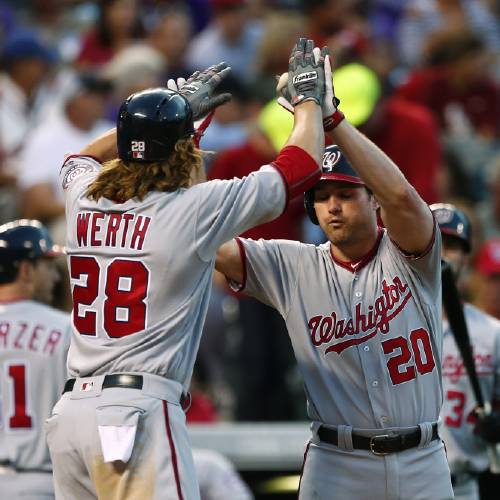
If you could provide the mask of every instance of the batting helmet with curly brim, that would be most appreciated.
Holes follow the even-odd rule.
[[[322,164],[322,173],[319,182],[323,180],[336,181],[341,181],[358,185],[365,185],[363,181],[354,170],[349,162],[339,149],[337,145],[331,145],[325,148]],[[307,213],[310,219],[315,225],[320,225],[314,208],[314,192],[315,186],[304,193],[304,205]]]
[[[118,157],[125,161],[146,162],[164,161],[168,159],[178,140],[190,137],[194,134],[193,113],[187,100],[177,92],[163,88],[153,88],[133,94],[126,99],[122,104],[119,111],[117,123],[117,135]]]
[[[54,245],[46,227],[40,222],[36,220],[23,219],[7,223],[0,226],[0,285],[14,281],[17,275],[18,270],[21,260],[33,261],[42,257],[53,257],[63,253],[63,249],[56,245]]]
[[[451,236],[459,239],[462,243],[466,252],[469,253],[472,247],[471,240],[471,225],[469,220],[465,213],[452,204],[440,203],[436,203],[429,206],[438,224],[442,234]]]

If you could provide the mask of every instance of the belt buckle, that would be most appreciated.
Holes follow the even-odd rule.
[[[379,456],[385,456],[389,454],[390,454],[390,452],[376,451],[375,446],[376,448],[376,439],[384,439],[389,438],[391,437],[387,434],[383,435],[376,435],[371,437],[370,439],[369,446],[370,450],[374,455]]]

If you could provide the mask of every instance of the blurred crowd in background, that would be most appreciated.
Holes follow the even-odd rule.
[[[471,217],[474,231],[473,269],[463,291],[468,300],[500,319],[500,3],[493,0],[103,0],[0,0],[0,224],[21,217],[39,219],[48,225],[56,243],[65,244],[64,197],[57,178],[65,154],[76,153],[97,135],[113,126],[120,102],[133,92],[165,84],[169,78],[187,77],[195,70],[225,60],[234,70],[220,90],[232,92],[233,100],[219,109],[201,142],[209,179],[242,177],[274,159],[292,128],[293,118],[274,101],[276,76],[287,70],[289,52],[299,34],[315,40],[317,46],[329,45],[333,57],[335,92],[348,119],[387,153],[428,203],[453,201]],[[213,295],[193,380],[193,403],[187,419],[193,422],[224,420],[244,421],[298,420],[306,417],[305,397],[284,323],[276,311],[250,298],[231,294],[224,281],[215,276]],[[325,236],[306,219],[301,199],[296,199],[281,217],[244,234],[253,238],[282,238],[322,243]],[[69,282],[63,261],[56,306],[71,311]]]

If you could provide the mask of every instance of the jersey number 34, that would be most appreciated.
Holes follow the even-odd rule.
[[[143,263],[135,260],[119,259],[114,260],[102,270],[95,257],[70,256],[70,275],[73,280],[77,280],[82,284],[75,284],[73,288],[73,323],[81,335],[97,336],[97,322],[102,325],[103,329],[110,338],[118,338],[133,334],[144,329],[146,325],[146,302],[149,279],[149,271]],[[98,299],[100,295],[99,285],[101,280],[101,271],[104,275],[104,301],[101,308]],[[99,317],[98,311],[102,311],[102,317]]]

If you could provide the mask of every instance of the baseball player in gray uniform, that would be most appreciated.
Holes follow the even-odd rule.
[[[446,318],[443,318],[443,352],[442,365],[444,400],[441,415],[443,423],[442,436],[446,446],[455,498],[465,500],[479,500],[479,490],[476,475],[490,468],[487,448],[488,441],[480,437],[489,424],[482,421],[478,427],[478,416],[475,411],[477,404],[462,358]],[[495,406],[500,400],[500,322],[466,302],[464,306],[464,313],[467,324],[477,372],[483,396]],[[471,224],[465,213],[452,204],[435,204],[430,207],[439,225],[442,236],[442,255],[452,266],[455,275],[459,280],[467,266],[467,257],[471,250]]]
[[[234,285],[277,309],[285,319],[298,364],[304,380],[312,432],[306,451],[299,493],[300,499],[392,499],[433,500],[453,498],[450,475],[443,444],[438,435],[438,421],[442,400],[441,367],[442,341],[441,326],[440,235],[429,208],[389,158],[339,115],[328,76],[330,98],[323,106],[325,128],[338,124],[329,133],[336,145],[325,148],[322,178],[305,196],[306,209],[312,221],[320,226],[328,238],[328,243],[317,246],[297,242],[236,239],[223,245],[218,251],[216,266]],[[325,61],[325,75],[331,74],[328,56]],[[377,224],[378,207],[385,229]]]
[[[60,396],[66,376],[66,358],[70,340],[70,316],[45,304],[51,302],[53,287],[59,278],[52,258],[61,251],[52,244],[47,230],[40,222],[32,220],[19,220],[0,226],[0,468],[0,498],[11,500],[38,500],[54,498],[51,464],[43,424]]]
[[[295,125],[287,143],[275,161],[244,179],[193,183],[202,168],[200,152],[193,143],[193,122],[229,99],[227,95],[213,96],[216,85],[230,70],[223,63],[192,75],[180,92],[162,88],[146,90],[128,97],[121,106],[116,128],[86,147],[79,156],[67,158],[61,170],[61,181],[66,194],[67,250],[74,304],[72,340],[68,358],[70,377],[65,386],[64,393],[47,422],[48,443],[54,467],[56,497],[62,499],[198,499],[199,493],[181,402],[189,386],[209,298],[216,251],[221,244],[250,227],[275,218],[285,209],[288,198],[302,193],[316,183],[320,175],[319,163],[324,146],[320,106],[324,91],[323,57],[313,55],[313,41],[299,40],[290,58],[290,88],[295,104]]]

